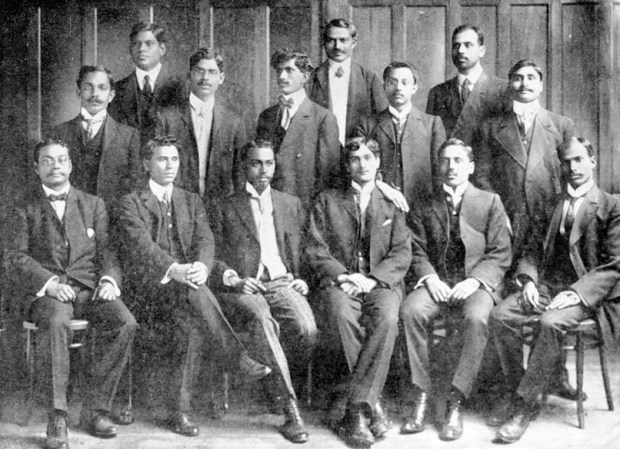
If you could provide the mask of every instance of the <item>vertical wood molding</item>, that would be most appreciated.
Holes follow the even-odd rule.
[[[391,9],[391,19],[392,27],[391,31],[392,41],[392,51],[391,60],[409,60],[408,56],[406,35],[407,31],[406,26],[406,7],[403,3],[395,2]]]
[[[445,67],[446,79],[453,69],[453,64],[451,55],[452,43],[452,33],[454,29],[462,24],[462,13],[461,0],[448,0],[447,7],[447,15],[445,37],[446,35],[446,50]]]
[[[511,27],[511,9],[510,0],[500,0],[498,5],[497,30],[497,44],[498,48],[497,57],[497,73],[499,77],[505,79],[509,70],[511,61],[511,37],[510,33]]]
[[[86,5],[81,10],[82,21],[81,44],[81,65],[97,65],[97,8]]]
[[[322,57],[322,48],[323,44],[321,39],[322,33],[322,25],[324,21],[321,12],[321,7],[320,0],[311,0],[310,9],[311,7],[311,22],[310,57],[311,61],[315,61],[317,65],[321,63]]]
[[[613,11],[614,5],[612,0],[601,0],[597,9],[597,19],[599,38],[599,62],[598,81],[599,85],[598,132],[598,183],[604,190],[620,192],[620,181],[614,179],[614,174],[620,169],[617,165],[616,151],[618,140],[614,131],[620,126],[620,120],[618,116],[618,99],[613,78],[614,70],[618,65],[618,61],[614,61],[613,42]]]
[[[348,0],[323,0],[323,18],[326,22],[336,18],[345,18],[349,20],[352,18],[352,8],[350,5]]]
[[[152,5],[142,5],[142,6],[138,8],[138,21],[146,21],[150,22],[153,21],[153,9]]]
[[[26,104],[28,147],[32,147],[34,143],[41,140],[41,122],[42,118],[41,87],[41,25],[42,7],[28,8],[26,12],[28,19],[28,45],[27,43],[28,52],[27,59],[28,69],[27,73],[36,75],[33,77],[29,75],[25,81],[27,87],[27,100]],[[31,166],[32,156],[28,150],[28,166]]]
[[[199,0],[196,5],[198,17],[198,30],[197,43],[199,47],[209,47],[213,48],[214,44],[213,29],[213,9],[209,0]]]
[[[253,79],[255,80],[254,99],[254,106],[256,111],[261,111],[269,106],[270,80],[270,30],[269,26],[270,8],[264,5],[256,7],[256,16],[254,32],[254,50]]]
[[[563,70],[562,44],[563,40],[562,17],[562,0],[551,0],[549,4],[549,10],[548,45],[547,49],[548,53],[548,72],[547,76],[548,102],[550,110],[562,113],[562,91],[563,79],[562,74]]]

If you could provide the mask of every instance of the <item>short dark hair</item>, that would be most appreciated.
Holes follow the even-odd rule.
[[[386,82],[387,78],[391,75],[392,71],[399,68],[406,68],[410,70],[413,76],[414,81],[417,85],[418,81],[418,72],[415,66],[411,63],[407,61],[393,61],[383,70],[383,81]]]
[[[189,63],[189,71],[193,70],[195,66],[197,66],[200,61],[204,59],[211,60],[215,60],[220,72],[224,73],[224,60],[221,55],[211,48],[199,48],[195,53],[190,56]]]
[[[454,41],[455,37],[459,34],[465,31],[469,30],[473,31],[477,34],[478,38],[478,42],[480,46],[484,45],[484,35],[481,29],[478,27],[474,25],[468,24],[463,24],[459,26],[453,31],[452,37],[452,41]]]
[[[538,74],[541,80],[543,80],[543,71],[534,61],[524,59],[519,61],[511,67],[508,73],[508,79],[510,80],[515,73],[522,68],[527,67],[532,67]]]
[[[80,68],[77,80],[76,81],[78,89],[81,88],[81,84],[87,74],[94,72],[101,72],[106,74],[108,78],[110,84],[111,90],[115,90],[115,83],[111,71],[102,65],[85,65]]]
[[[589,140],[583,137],[575,136],[576,137],[571,137],[563,141],[558,147],[556,151],[559,158],[561,159],[563,152],[572,144],[578,143],[585,147],[589,157],[596,157],[595,151],[593,146]]]
[[[380,147],[376,141],[372,139],[364,137],[355,137],[347,140],[345,146],[345,161],[348,162],[350,158],[351,153],[359,150],[362,146],[366,146],[376,157],[380,157],[381,153]]]
[[[144,21],[134,24],[130,33],[130,41],[132,41],[139,33],[151,31],[155,37],[160,44],[165,44],[167,40],[166,35],[165,29],[161,25],[156,22]]]
[[[279,65],[293,59],[296,67],[303,73],[310,74],[314,68],[308,56],[303,52],[287,48],[280,48],[273,53],[271,57],[270,64],[273,69],[277,69]]]
[[[336,18],[327,23],[324,27],[323,32],[322,38],[324,43],[328,38],[328,34],[331,28],[344,28],[348,30],[352,38],[355,38],[357,33],[356,26],[351,22],[345,19],[341,18]]]
[[[167,136],[157,136],[152,138],[145,143],[142,147],[142,160],[149,160],[152,158],[155,147],[156,148],[164,146],[174,146],[179,153],[180,158],[181,149],[177,142],[176,137],[169,135]]]
[[[38,162],[40,151],[44,148],[49,146],[56,145],[63,147],[66,149],[70,159],[71,159],[71,152],[69,146],[63,141],[59,139],[47,137],[45,138],[34,147],[33,153],[34,161]]]
[[[463,141],[459,139],[455,138],[450,138],[441,145],[438,151],[439,158],[442,156],[445,149],[450,146],[457,146],[463,149],[467,156],[470,162],[474,162],[474,155],[472,147],[468,145]]]
[[[265,139],[256,139],[248,142],[242,147],[241,152],[241,160],[243,163],[247,162],[249,152],[254,149],[266,148],[271,149],[274,153],[275,158],[275,154],[274,147],[272,141]]]

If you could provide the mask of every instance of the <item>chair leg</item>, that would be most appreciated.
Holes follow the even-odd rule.
[[[607,358],[607,349],[603,342],[601,337],[599,347],[600,362],[602,374],[606,397],[608,408],[611,412],[614,410],[613,400],[609,377],[608,371]]]
[[[314,380],[313,377],[313,370],[314,362],[312,357],[308,363],[307,367],[306,388],[306,404],[309,409],[312,405],[313,383]]]
[[[125,369],[127,381],[127,402],[121,408],[119,415],[119,423],[124,425],[128,425],[134,423],[133,407],[132,403],[133,385],[133,377],[132,354],[132,350],[130,349],[127,363]]]
[[[582,396],[583,386],[584,355],[584,344],[581,333],[577,331],[576,336],[576,358],[577,402],[577,408],[579,428],[584,430],[585,426],[585,422]]]
[[[33,408],[34,396],[34,366],[33,343],[32,332],[28,328],[26,339],[26,357],[28,372],[28,385],[27,398],[26,415],[24,420],[22,423],[23,426],[28,426],[31,418]]]
[[[224,406],[224,411],[227,412],[229,408],[229,386],[230,382],[229,377],[229,373],[226,371],[224,371],[223,376],[223,383],[224,401],[223,408]]]

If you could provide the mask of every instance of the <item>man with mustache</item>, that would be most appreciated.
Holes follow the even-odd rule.
[[[174,76],[162,59],[167,50],[167,38],[165,30],[159,23],[144,21],[135,24],[130,33],[130,44],[129,49],[132,60],[136,67],[134,72],[117,83],[116,96],[110,107],[110,115],[120,122],[140,130],[142,145],[154,135],[155,114],[158,109],[181,103],[186,96],[185,84],[181,77]]]
[[[456,77],[433,87],[429,93],[426,110],[428,114],[437,115],[441,117],[448,138],[457,138],[476,148],[475,142],[477,131],[484,119],[502,112],[509,104],[510,100],[506,87],[506,81],[498,78],[487,73],[483,68],[480,61],[485,56],[486,50],[483,33],[481,29],[473,25],[465,24],[456,28],[452,35],[452,47],[451,52],[452,60],[458,72]]]
[[[81,110],[78,116],[55,127],[51,132],[51,136],[66,143],[71,151],[73,165],[79,168],[71,173],[71,184],[78,189],[103,199],[110,214],[113,219],[117,199],[139,185],[143,173],[140,158],[140,137],[136,129],[117,122],[108,113],[107,108],[115,96],[115,83],[109,70],[102,66],[93,66],[85,65],[80,69],[77,80],[77,94],[81,103]]]
[[[201,48],[190,57],[188,75],[190,90],[189,97],[183,104],[164,109],[157,114],[156,135],[171,135],[176,137],[181,155],[181,165],[177,186],[198,194],[209,204],[216,198],[225,197],[243,185],[243,175],[239,160],[239,151],[246,142],[246,127],[240,115],[227,108],[215,98],[215,94],[225,78],[223,58],[212,49]]]
[[[323,41],[324,49],[328,59],[313,72],[308,85],[308,95],[311,100],[334,113],[338,122],[340,143],[344,145],[346,140],[355,130],[361,118],[373,115],[385,109],[388,105],[379,77],[365,68],[353,62],[351,58],[358,41],[356,26],[346,19],[337,18],[327,23],[323,32]]]

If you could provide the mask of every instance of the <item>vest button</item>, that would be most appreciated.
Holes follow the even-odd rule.
[[[302,157],[302,154],[300,153],[299,152],[296,156],[298,159]]]

